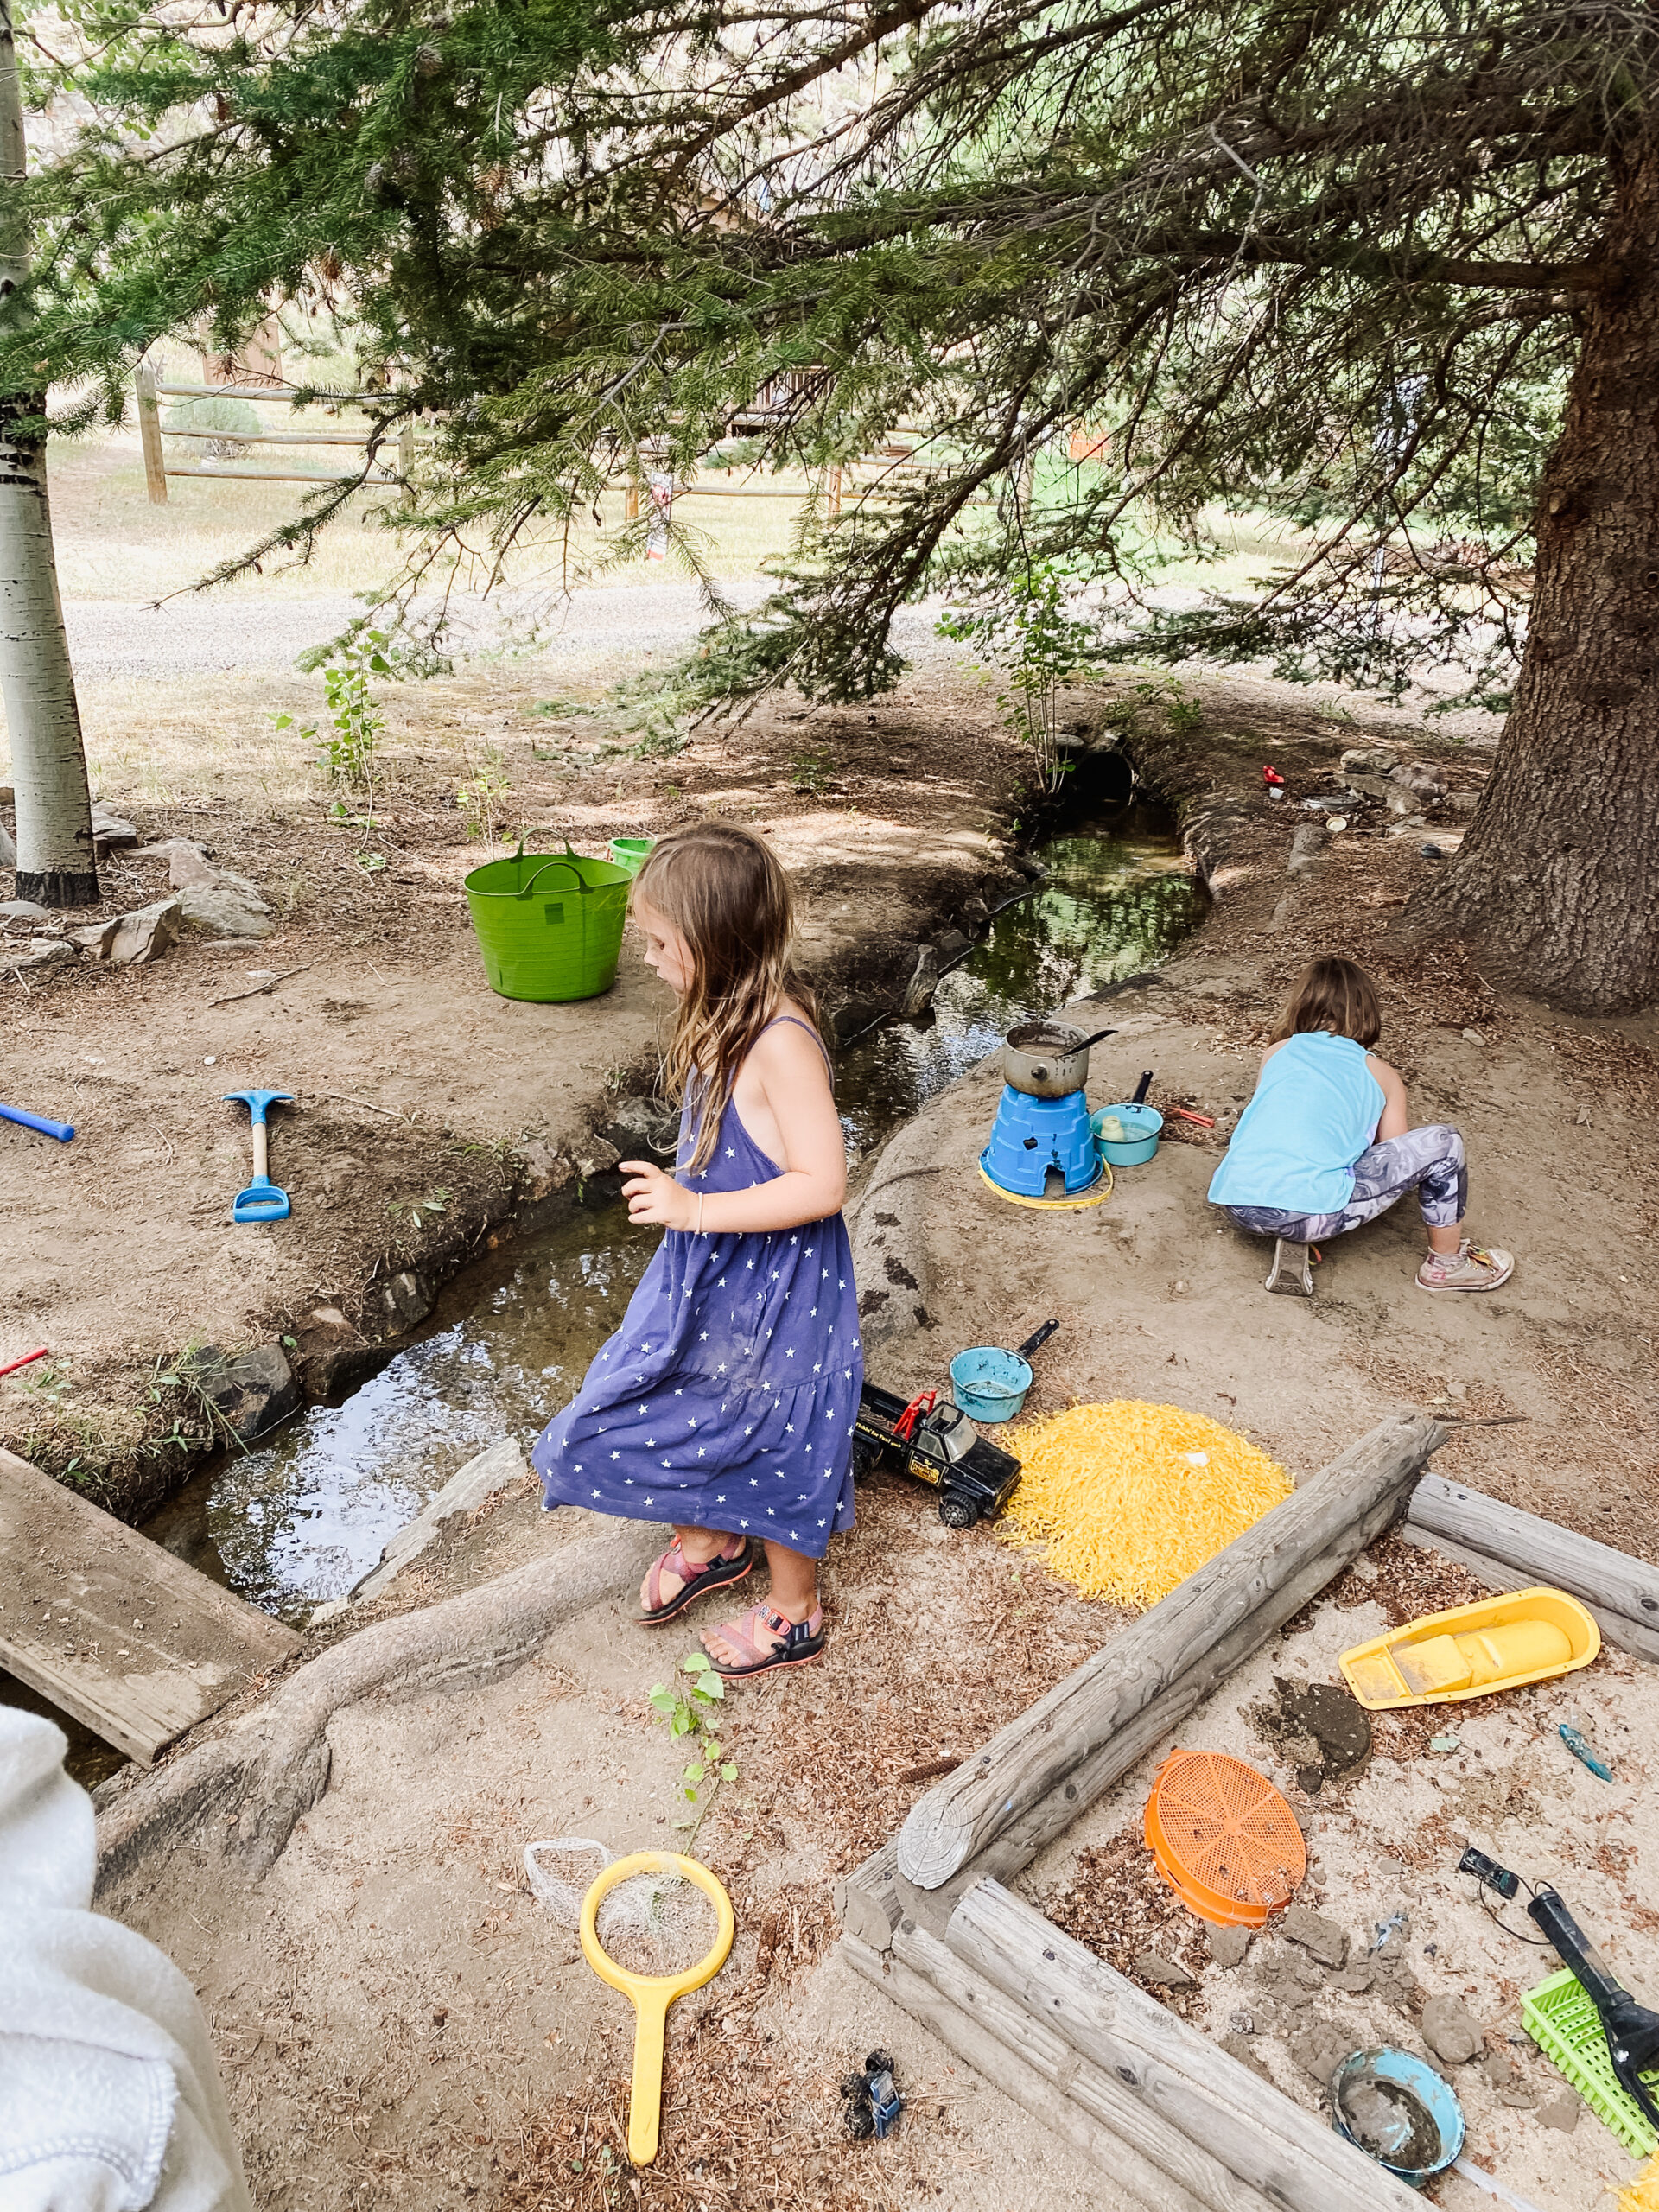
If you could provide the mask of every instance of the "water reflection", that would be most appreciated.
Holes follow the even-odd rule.
[[[1076,824],[1035,850],[1052,874],[1038,893],[1002,912],[963,963],[941,983],[931,1012],[912,1023],[889,1023],[841,1054],[837,1090],[850,1146],[862,1154],[993,1049],[1019,1020],[1052,1012],[1081,994],[1160,963],[1200,917],[1203,898],[1161,815],[1147,809],[1126,808]]]
[[[315,1408],[266,1448],[233,1458],[207,1478],[192,1512],[166,1516],[149,1531],[169,1541],[166,1519],[195,1521],[232,1588],[278,1617],[301,1620],[318,1600],[346,1592],[375,1565],[390,1535],[410,1519],[467,1459],[505,1433],[527,1446],[549,1416],[571,1395],[600,1344],[615,1329],[658,1239],[655,1230],[632,1227],[621,1200],[584,1209],[536,1240],[470,1314],[406,1350],[338,1408]]]

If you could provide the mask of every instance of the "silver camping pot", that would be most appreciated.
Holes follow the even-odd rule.
[[[1058,1098],[1084,1089],[1088,1077],[1090,1048],[1114,1033],[1109,1028],[1088,1035],[1071,1025],[1049,1019],[1020,1025],[1007,1033],[1001,1051],[1005,1082],[1020,1093],[1037,1097]]]

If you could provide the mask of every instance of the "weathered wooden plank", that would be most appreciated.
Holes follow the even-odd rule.
[[[19,1458],[0,1449],[0,1664],[129,1756],[147,1764],[183,1731],[225,1703],[251,1678],[301,1648],[298,1637]]]
[[[982,1878],[1009,1881],[1174,1728],[1214,1686],[1188,1675],[1178,1679],[1040,1800],[933,1891],[906,1880],[899,1869],[897,1839],[891,1840],[836,1884],[835,1903],[842,1926],[879,1951],[887,1948],[900,1918],[907,1916],[941,1937],[955,1903]],[[1308,1563],[1274,1598],[1273,1620],[1288,1619],[1349,1564],[1355,1549],[1348,1541]],[[1213,1652],[1215,1679],[1221,1681],[1259,1646],[1262,1632],[1253,1618],[1241,1624]],[[1361,1548],[1387,1525],[1395,1508],[1385,1499],[1358,1526]]]
[[[887,1958],[852,1937],[842,1938],[842,1953],[851,1966],[929,2029],[977,2072],[1025,2107],[1044,2128],[1065,2139],[1150,2212],[1272,2212],[1267,2200],[1246,2187],[1098,2069],[1078,2059],[1067,2044],[923,1931],[916,1930]]]
[[[1305,1602],[1308,1569],[1320,1572],[1319,1586],[1399,1514],[1428,1456],[1451,1432],[1427,1416],[1409,1414],[1378,1425],[995,1736],[982,1752],[913,1806],[898,1837],[898,1871],[923,1889],[937,1889],[1056,1791],[1073,1818],[1087,1801],[1074,1777],[1092,1760],[1088,1785],[1096,1795]]]
[[[1547,1578],[1506,1564],[1443,1535],[1433,1535],[1408,1522],[1399,1531],[1402,1540],[1461,1565],[1492,1591],[1513,1591],[1535,1586]],[[1581,1599],[1598,1623],[1604,1643],[1626,1651],[1653,1663],[1659,1663],[1659,1630],[1647,1629],[1603,1605]]]
[[[1659,1656],[1659,1569],[1616,1549],[1440,1476],[1427,1475],[1419,1485],[1408,1516],[1408,1529],[1451,1542],[1511,1569],[1523,1579],[1510,1587],[1542,1584],[1562,1589],[1603,1614],[1618,1615],[1647,1634],[1647,1649],[1633,1644],[1646,1658]]]
[[[1092,2064],[1116,2081],[1283,2212],[1408,2212],[1421,2202],[1415,2193],[1273,2087],[994,1881],[978,1884],[957,1907],[946,1934],[950,1949]]]

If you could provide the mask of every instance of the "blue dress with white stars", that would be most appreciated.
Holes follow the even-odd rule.
[[[549,1508],[569,1503],[605,1513],[766,1538],[814,1558],[823,1556],[830,1535],[854,1522],[851,1451],[863,1369],[850,1244],[841,1213],[798,1229],[732,1235],[667,1230],[633,1295],[620,1328],[600,1351],[575,1397],[549,1423],[531,1454]],[[728,1101],[712,1160],[696,1177],[677,1173],[684,1187],[704,1192],[743,1191],[784,1172],[755,1144]],[[679,1159],[692,1156],[696,1109],[690,1100],[682,1116]]]

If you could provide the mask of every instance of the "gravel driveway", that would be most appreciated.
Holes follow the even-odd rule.
[[[142,602],[84,601],[66,603],[66,624],[76,673],[85,680],[286,671],[300,652],[337,634],[360,608],[346,594],[296,599],[236,596],[180,597],[156,607]],[[538,650],[548,658],[637,655],[685,646],[708,620],[699,594],[692,584],[625,585],[582,591],[563,603],[518,594],[486,601],[471,598],[454,601],[455,630],[481,650],[511,645],[514,628],[541,618],[544,626]],[[764,582],[734,585],[731,596],[740,605],[758,605],[766,592]]]
[[[336,635],[360,608],[349,594],[266,599],[238,594],[176,598],[157,607],[143,602],[73,600],[65,605],[66,625],[76,674],[84,680],[287,671],[299,653]],[[535,648],[546,659],[637,657],[684,649],[708,621],[702,597],[694,585],[665,582],[582,589],[566,601],[518,593],[490,599],[459,598],[451,604],[457,638],[484,652],[509,648],[539,618],[543,628]],[[904,608],[894,624],[895,640],[912,658],[923,658],[932,638],[933,608]],[[729,597],[739,607],[757,607],[766,594],[764,579],[729,585]]]

